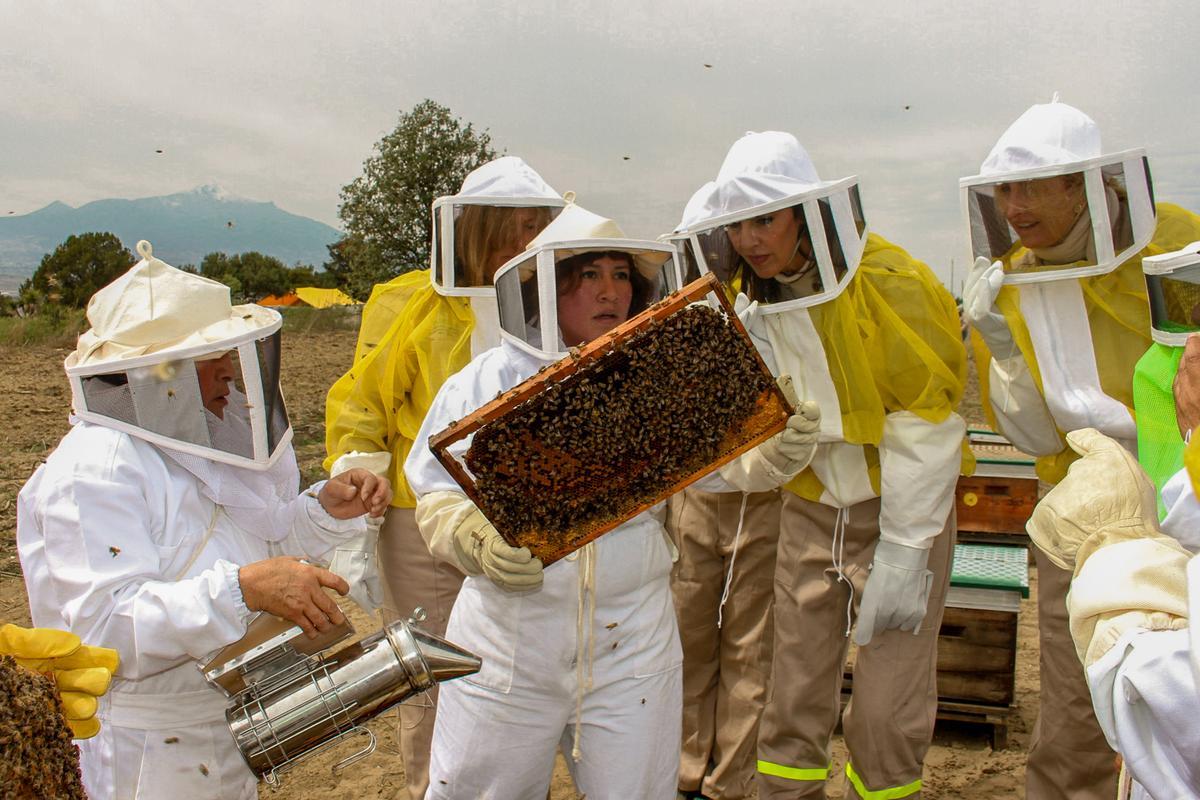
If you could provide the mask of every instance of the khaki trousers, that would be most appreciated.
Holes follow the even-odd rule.
[[[840,511],[784,492],[775,585],[775,628],[774,655],[767,703],[759,729],[759,798],[824,798],[830,760],[830,741],[839,718],[844,666],[848,648],[847,609],[852,594],[833,566],[834,534]],[[927,614],[917,635],[892,629],[876,635],[867,647],[858,648],[853,676],[853,695],[842,720],[854,778],[870,792],[891,790],[890,798],[919,798],[923,761],[931,740],[936,714],[936,644],[944,607],[954,543],[954,516],[952,512],[931,550],[928,565],[934,576]],[[842,510],[845,539],[841,551],[843,573],[853,586],[853,609],[856,614],[879,534],[880,500],[873,499]],[[852,783],[848,797],[863,796]]]
[[[1117,773],[1114,754],[1096,720],[1084,672],[1070,633],[1065,599],[1070,585],[1071,573],[1054,565],[1039,548],[1033,547],[1038,574],[1038,611],[1040,650],[1040,704],[1026,765],[1026,797],[1030,800],[1110,800],[1117,795]]]
[[[746,798],[753,790],[759,718],[763,708],[771,656],[773,588],[781,499],[779,491],[756,493],[709,493],[687,488],[669,501],[668,528],[680,552],[672,574],[672,585],[683,650],[683,723],[679,789],[688,792],[698,791],[715,800]],[[721,611],[722,626],[717,625],[722,593],[732,563],[733,567],[727,602]]]
[[[428,616],[417,624],[425,631],[440,636],[444,635],[453,605],[464,577],[457,569],[433,558],[420,534],[415,519],[415,509],[391,507],[387,512],[379,540],[380,567],[388,596],[388,604],[398,617],[407,619],[416,607],[421,606]],[[438,690],[436,686],[427,692],[429,708],[422,697],[400,705],[400,749],[404,764],[408,797],[414,800],[423,799],[429,784],[429,766]]]

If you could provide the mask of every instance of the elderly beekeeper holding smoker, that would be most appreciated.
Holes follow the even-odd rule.
[[[109,693],[98,701],[99,734],[80,744],[84,785],[92,798],[255,798],[256,780],[243,761],[225,724],[225,698],[206,683],[196,664],[242,636],[252,615],[261,610],[286,618],[313,636],[344,619],[326,588],[345,594],[352,588],[342,577],[292,556],[322,559],[365,532],[365,515],[382,515],[392,497],[389,481],[357,468],[301,492],[290,427],[279,386],[281,318],[276,312],[253,305],[231,306],[228,287],[174,268],[153,257],[149,243],[138,242],[142,260],[91,298],[87,312],[90,326],[64,364],[72,388],[72,428],[19,494],[17,538],[34,625],[72,632],[90,644],[115,649],[120,659]]]

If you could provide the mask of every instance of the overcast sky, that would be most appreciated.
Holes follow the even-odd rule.
[[[397,114],[428,96],[491,133],[496,146],[528,160],[558,191],[575,190],[581,204],[618,220],[629,235],[651,237],[674,227],[690,193],[715,174],[728,146],[745,130],[779,129],[797,134],[825,179],[859,175],[870,227],[929,263],[947,283],[954,258],[957,285],[965,273],[957,180],[974,172],[1002,130],[1033,102],[1046,102],[1055,90],[1100,123],[1106,152],[1141,146],[1149,152],[1158,197],[1200,211],[1200,105],[1198,101],[1200,2],[961,2],[804,2],[793,0],[746,2],[470,2],[437,0],[366,3],[290,2],[60,2],[0,0],[0,213],[29,213],[57,199],[76,206],[99,198],[165,195],[207,183],[336,225],[339,189],[357,176],[376,141],[395,126]]]

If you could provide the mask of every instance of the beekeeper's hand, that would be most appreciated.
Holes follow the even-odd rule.
[[[477,507],[456,527],[453,535],[455,548],[461,565],[466,573],[472,575],[485,574],[494,584],[507,591],[525,591],[540,588],[543,582],[543,566],[540,559],[534,558],[527,547],[515,548],[508,544]]]
[[[855,644],[866,646],[876,634],[889,629],[918,632],[927,611],[933,575],[926,567],[929,556],[929,550],[880,539],[877,543],[871,568],[863,593],[854,636]]]
[[[1017,350],[1009,327],[1002,313],[994,305],[1004,281],[1003,267],[1000,261],[991,261],[985,257],[978,257],[968,275],[964,286],[963,301],[963,313],[970,325],[979,331],[993,357],[1002,360],[1016,354]]]
[[[1100,547],[1126,539],[1134,539],[1156,534],[1158,530],[1156,494],[1153,486],[1134,457],[1114,440],[1091,428],[1068,432],[1067,443],[1082,457],[1070,466],[1068,473],[1036,506],[1027,525],[1027,530],[1034,542],[1058,567],[1074,571],[1077,563]]]
[[[818,404],[811,400],[800,403],[790,375],[778,377],[777,384],[795,411],[788,419],[785,429],[759,446],[761,454],[778,472],[795,475],[809,465],[817,446],[821,416]]]
[[[735,297],[734,310],[764,362],[773,375],[779,375],[778,366],[773,353],[773,349],[767,337],[758,301],[751,301],[749,297],[742,292]]]
[[[319,503],[329,515],[337,519],[349,519],[366,514],[372,517],[382,517],[391,502],[392,490],[388,479],[363,468],[353,468],[332,477],[322,486],[318,494]]]
[[[1185,438],[1200,425],[1200,335],[1192,334],[1187,338],[1173,385],[1174,398],[1178,425],[1181,437]]]
[[[344,596],[350,591],[347,582],[334,572],[307,563],[296,558],[284,556],[254,562],[241,567],[238,576],[244,603],[252,611],[265,611],[290,621],[302,628],[309,638],[315,638],[319,632],[324,632],[345,620],[338,604],[323,591],[329,587]]]
[[[84,739],[97,735],[101,723],[95,718],[97,699],[108,691],[112,674],[119,665],[119,656],[115,649],[83,645],[76,634],[65,631],[43,628],[25,628],[10,624],[0,625],[0,655],[11,655],[22,668],[52,676],[61,697],[66,718],[75,738]]]

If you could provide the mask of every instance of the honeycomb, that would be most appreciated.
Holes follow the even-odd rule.
[[[526,546],[548,564],[660,500],[720,462],[782,425],[789,413],[751,343],[729,317],[705,305],[689,305],[661,319],[652,318],[601,356],[584,364],[476,431],[464,461],[474,480],[474,499],[507,541]]]
[[[78,751],[72,740],[72,735],[64,717],[54,684],[49,678],[18,666],[10,656],[0,657],[0,713],[0,800],[23,798],[60,798],[67,800],[86,797],[82,787]]]

